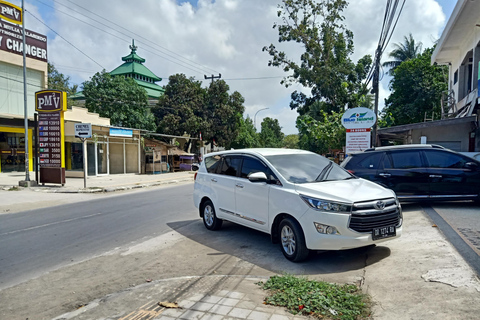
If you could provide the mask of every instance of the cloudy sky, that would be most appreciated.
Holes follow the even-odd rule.
[[[258,113],[255,118],[258,129],[264,116],[278,119],[285,134],[297,133],[295,122],[297,113],[289,108],[291,91],[302,89],[297,87],[284,88],[279,82],[285,75],[280,69],[267,66],[270,55],[262,51],[262,47],[272,43],[298,57],[302,51],[301,46],[278,44],[278,32],[271,27],[278,20],[276,13],[279,0],[192,0],[188,1],[162,0],[102,0],[26,0],[26,28],[48,36],[48,59],[60,72],[71,77],[71,83],[80,84],[102,69],[111,71],[122,63],[121,57],[130,53],[129,46],[134,38],[138,54],[147,60],[145,65],[158,76],[164,79],[158,85],[166,85],[170,75],[180,73],[208,83],[203,77],[220,74],[233,90],[239,91],[245,98],[246,116],[253,118],[258,110],[269,108]],[[387,51],[391,51],[392,44],[400,42],[411,32],[415,39],[422,42],[424,48],[429,47],[438,39],[455,5],[456,0],[407,0]],[[345,12],[345,25],[354,32],[355,53],[352,58],[355,62],[365,54],[373,55],[378,42],[387,0],[350,0],[349,8]],[[388,78],[384,76],[380,92],[380,105],[388,95]],[[21,5],[21,0],[9,0],[12,4]]]

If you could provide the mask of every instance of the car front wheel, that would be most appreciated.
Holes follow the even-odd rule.
[[[206,228],[210,230],[217,230],[221,228],[223,220],[217,218],[213,204],[210,200],[209,200],[204,203],[202,211],[203,213],[203,221]]]
[[[290,218],[286,218],[281,221],[280,226],[280,244],[282,252],[287,259],[294,262],[298,262],[302,261],[306,259],[309,253],[309,251],[306,247],[305,241],[304,237],[303,232],[298,222]]]

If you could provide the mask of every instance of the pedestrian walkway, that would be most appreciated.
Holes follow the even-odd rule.
[[[25,179],[25,173],[18,172],[6,173],[0,173],[0,189],[7,190],[14,188],[19,190],[30,189],[35,191],[39,191],[57,193],[83,193],[106,192],[118,191],[146,187],[155,186],[172,183],[193,181],[194,171],[180,171],[178,172],[155,174],[114,174],[102,176],[95,176],[87,177],[86,184],[86,188],[84,188],[85,183],[84,178],[66,178],[66,185],[48,183],[44,185],[40,184],[29,188],[19,187],[19,182]],[[35,180],[35,175],[33,171],[30,174],[30,180]]]
[[[180,278],[159,280],[94,301],[86,306],[70,313],[59,316],[53,320],[70,319],[89,319],[110,318],[113,313],[117,314],[118,320],[135,320],[139,319],[146,320],[220,320],[224,319],[233,320],[245,319],[250,320],[307,320],[312,317],[291,314],[284,308],[262,304],[266,293],[256,284],[260,281],[266,281],[268,278],[243,276],[214,275],[210,276],[178,277]],[[117,306],[132,306],[138,305],[133,311],[119,316]],[[129,308],[121,308],[124,314]]]

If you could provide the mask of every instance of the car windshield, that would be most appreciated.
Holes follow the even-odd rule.
[[[331,161],[322,156],[312,153],[310,154],[291,154],[266,156],[266,159],[281,173],[284,178],[290,182],[299,184],[323,181],[329,181],[350,179],[355,177]]]

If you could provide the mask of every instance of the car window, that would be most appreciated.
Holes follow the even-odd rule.
[[[392,152],[390,154],[393,168],[398,169],[405,169],[422,167],[421,152],[417,150],[408,151]]]
[[[463,168],[468,161],[462,157],[458,155],[447,152],[434,151],[426,150],[425,153],[429,167],[442,168]]]
[[[383,155],[383,152],[379,152],[367,156],[359,161],[356,167],[360,168],[369,169],[378,169],[380,162],[381,159]]]
[[[287,181],[294,183],[306,183],[320,181],[316,179],[322,178],[321,181],[342,180],[352,178],[353,176],[345,170],[326,158],[314,153],[303,153],[299,154],[292,154],[267,156],[266,158],[280,173]]]
[[[258,160],[256,159],[246,157],[243,161],[241,172],[241,177],[244,178],[248,178],[251,173],[260,172],[264,172],[267,176],[267,178],[269,174],[269,170],[267,166],[266,166]]]
[[[217,173],[230,176],[237,176],[238,171],[239,171],[241,160],[241,158],[237,156],[225,156],[222,161],[219,170],[217,170]]]
[[[215,173],[217,169],[217,168],[221,162],[221,157],[220,155],[216,155],[214,156],[206,157],[204,161],[205,161],[205,165],[208,173]]]

